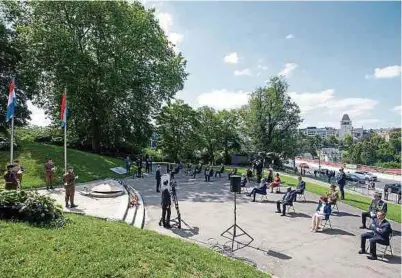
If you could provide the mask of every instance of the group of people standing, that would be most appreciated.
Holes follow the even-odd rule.
[[[136,172],[133,174],[133,178],[135,176],[141,178],[143,177],[142,170],[145,163],[145,173],[150,173],[153,171],[152,166],[153,165],[152,158],[147,155],[145,156],[144,161],[142,155],[137,155],[135,161],[136,168]],[[131,170],[131,165],[135,164],[134,163],[131,159],[129,155],[128,155],[125,160],[126,174],[130,176]]]

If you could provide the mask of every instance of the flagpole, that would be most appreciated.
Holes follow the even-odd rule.
[[[67,171],[67,117],[63,120],[65,121],[64,128],[64,158],[65,170],[65,174]],[[65,87],[65,91],[64,89],[66,100],[65,105],[65,109],[67,109],[67,91]]]
[[[14,163],[13,162],[13,154],[14,138],[14,116],[13,114],[11,121],[11,132],[10,149],[10,164]]]

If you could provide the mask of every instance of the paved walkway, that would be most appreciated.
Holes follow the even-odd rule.
[[[237,223],[255,239],[250,246],[235,252],[235,255],[251,259],[261,269],[276,276],[289,278],[297,277],[400,277],[401,263],[401,233],[400,224],[392,223],[395,235],[392,241],[394,257],[386,256],[385,261],[369,261],[365,255],[358,255],[360,240],[360,234],[365,231],[359,230],[361,210],[339,203],[340,215],[331,217],[333,229],[315,233],[310,232],[311,216],[315,209],[318,196],[306,193],[307,202],[295,203],[296,213],[289,212],[289,216],[282,217],[275,213],[275,201],[282,198],[282,194],[269,194],[268,201],[261,203],[258,198],[255,204],[243,194],[238,196],[237,217]],[[155,193],[155,180],[153,176],[127,181],[137,189],[144,200],[146,208],[145,228],[155,230],[164,234],[185,238],[206,246],[211,242],[210,238],[214,238],[219,244],[225,244],[228,240],[219,235],[233,224],[233,196],[229,191],[229,184],[227,178],[215,179],[209,183],[205,183],[200,176],[194,180],[182,175],[176,178],[178,184],[177,193],[183,220],[192,227],[182,226],[182,230],[175,229],[169,230],[159,227],[158,223],[161,215],[160,202],[160,194]],[[172,212],[172,218],[176,217],[176,213],[173,207]],[[377,251],[380,255],[381,247]]]

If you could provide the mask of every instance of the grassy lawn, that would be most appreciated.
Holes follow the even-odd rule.
[[[357,194],[345,193],[345,200],[342,200],[341,202],[366,211],[370,205],[372,198],[364,196]],[[388,202],[388,207],[387,218],[396,222],[401,223],[401,206],[399,205]],[[310,182],[306,182],[306,190],[312,193],[316,194],[320,196],[325,195],[329,188],[329,184],[327,188],[317,183]],[[297,187],[297,177],[293,177],[281,176],[281,180],[287,184],[293,187]],[[246,168],[238,168],[239,175],[246,172]],[[231,171],[232,167],[226,167],[228,172]]]
[[[72,221],[67,224],[65,228],[56,230],[32,227],[24,223],[15,223],[0,221],[0,226],[3,240],[0,241],[0,256],[2,260],[0,267],[1,277],[13,278],[32,277],[50,278],[57,277],[79,278],[86,277],[217,277],[269,277],[269,276],[241,262],[230,259],[205,248],[172,237],[164,236],[152,231],[136,229],[124,223],[114,222],[109,222],[91,217],[66,214]]]
[[[24,188],[41,187],[45,185],[44,174],[44,165],[48,158],[52,158],[57,168],[57,172],[56,176],[57,180],[57,184],[61,184],[62,173],[64,170],[64,154],[63,147],[34,143],[23,143],[23,150],[14,152],[14,159],[18,159],[26,170],[22,179],[22,187]],[[124,167],[124,160],[113,158],[75,150],[68,149],[68,163],[74,167],[75,173],[79,176],[78,181],[80,183],[103,178],[116,177],[120,176],[110,171],[110,168],[119,166]],[[0,151],[0,169],[5,169],[10,157],[9,151]],[[2,178],[0,182],[0,188],[4,188],[4,179]]]

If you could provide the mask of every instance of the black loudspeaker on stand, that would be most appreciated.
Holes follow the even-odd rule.
[[[236,210],[236,195],[241,192],[241,177],[239,176],[234,176],[234,175],[230,177],[230,191],[233,192],[234,212],[234,224],[223,232],[221,236],[231,240],[231,251],[233,252],[249,245],[254,239],[246,232],[236,223],[237,219]],[[247,243],[241,242],[235,239],[242,236],[246,236],[249,240]],[[237,245],[236,249],[234,248],[234,244],[236,241]],[[241,247],[238,246],[240,245]]]

